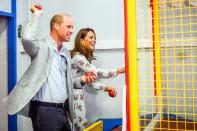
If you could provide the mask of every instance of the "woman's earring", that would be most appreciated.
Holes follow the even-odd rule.
[[[81,39],[81,45],[84,46],[84,43]]]

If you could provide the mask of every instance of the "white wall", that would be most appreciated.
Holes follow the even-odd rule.
[[[8,12],[11,13],[11,0],[1,0],[0,9],[0,11]]]
[[[30,62],[30,60],[27,54],[23,53],[21,53],[23,49],[21,43],[20,39],[18,37],[17,42],[17,79],[18,81],[27,68]],[[27,23],[28,19],[28,10],[29,12],[28,1],[26,0],[17,0],[17,25],[23,25],[23,26]],[[33,131],[31,124],[31,120],[29,118],[18,115],[17,118],[18,131]]]
[[[41,20],[40,18],[40,22],[39,29],[40,29],[38,37],[42,37],[48,34],[49,30],[49,22],[51,18],[55,13],[60,12],[66,12],[70,14],[73,18],[74,20],[74,36],[79,30],[80,29],[84,27],[90,27],[94,29],[95,29],[97,36],[97,40],[98,46],[95,48],[100,49],[101,49],[123,48],[123,44],[124,28],[123,22],[124,18],[123,11],[123,1],[117,0],[101,0],[97,1],[89,0],[52,0],[46,0],[44,1],[40,1],[44,9],[44,11]],[[31,0],[30,3],[34,3],[38,2],[38,0]],[[72,48],[72,41],[71,44],[67,44],[68,48]]]
[[[109,97],[107,93],[101,92],[97,92],[93,90],[86,91],[86,96],[87,112],[87,116],[88,120],[92,121],[96,120],[100,118],[121,118],[122,116],[122,92],[123,90],[122,89],[125,84],[125,75],[122,75],[117,77],[106,80],[104,80],[100,81],[107,85],[110,85],[116,88],[118,93],[117,96],[118,97],[113,98]],[[107,50],[96,50],[95,55],[96,57],[97,55],[97,60],[94,62],[93,62],[97,67],[107,69],[117,69],[115,68],[124,66],[124,50],[122,49],[111,49]]]
[[[27,22],[29,18],[29,8],[31,3],[39,3],[44,7],[44,12],[39,22],[39,33],[38,38],[45,36],[49,34],[49,22],[51,18],[55,13],[60,12],[65,12],[69,13],[73,17],[75,24],[73,38],[78,30],[83,27],[90,27],[95,29],[97,36],[97,43],[96,48],[100,50],[97,50],[96,49],[95,55],[98,57],[94,64],[99,67],[108,69],[120,67],[124,66],[124,61],[123,38],[124,34],[123,27],[123,1],[115,0],[101,0],[97,1],[87,0],[79,0],[75,1],[67,0],[57,0],[53,1],[49,0],[42,1],[34,0],[26,1],[28,0],[17,0],[17,25],[21,25],[24,26]],[[116,98],[111,98],[106,94],[108,93],[90,91],[90,90],[86,92],[87,108],[87,116],[90,121],[96,120],[99,118],[120,118],[122,111],[121,112],[122,106],[122,88],[125,84],[124,75],[118,77],[107,80],[101,82],[108,84],[117,88],[118,94]],[[17,78],[19,79],[27,68],[30,62],[30,60],[26,53],[24,53],[21,45],[20,38],[17,41]],[[18,131],[32,131],[31,120],[22,116],[18,115]],[[72,42],[67,43],[69,49],[73,48],[72,47]],[[106,49],[102,51],[101,49]]]

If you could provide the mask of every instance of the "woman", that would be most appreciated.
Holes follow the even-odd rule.
[[[91,62],[94,60],[96,60],[93,54],[95,48],[96,40],[96,35],[93,29],[89,28],[82,28],[77,34],[77,35],[74,42],[74,48],[71,52],[72,62],[72,68],[74,76],[79,76],[83,75],[88,72],[90,74],[89,72],[93,72],[97,77],[97,80],[103,78],[109,78],[114,77],[125,72],[125,68],[122,68],[114,70],[109,70],[96,68]],[[73,120],[75,130],[80,131],[84,129],[87,125],[87,120],[85,116],[86,112],[84,98],[84,89],[75,89],[74,92],[74,122]],[[111,97],[115,97],[116,95],[116,91],[113,87],[105,85],[96,81],[95,83],[89,84],[84,85],[84,88],[87,87],[106,92],[108,92]]]

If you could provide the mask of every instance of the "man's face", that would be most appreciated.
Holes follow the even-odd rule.
[[[69,16],[64,16],[64,22],[60,25],[59,26],[58,30],[57,31],[59,38],[62,42],[69,42],[72,34],[73,32],[73,22],[72,18],[68,17]]]

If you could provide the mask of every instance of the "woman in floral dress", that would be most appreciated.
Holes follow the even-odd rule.
[[[105,79],[114,77],[125,72],[125,68],[121,68],[113,70],[100,69],[96,67],[92,64],[91,63],[95,58],[93,54],[95,48],[96,40],[96,35],[93,29],[89,28],[82,28],[77,34],[75,38],[74,44],[74,48],[71,52],[72,62],[72,67],[73,75],[75,76],[79,76],[83,75],[87,72],[93,72],[94,76],[95,74],[97,78],[97,80],[100,79],[105,78]],[[87,126],[86,111],[84,97],[84,89],[85,87],[93,88],[97,90],[103,91],[105,92],[112,91],[114,92],[114,96],[116,95],[116,91],[113,87],[105,85],[96,81],[95,83],[89,84],[84,85],[84,88],[78,89],[74,89],[74,117],[73,124],[76,131],[81,131]]]

